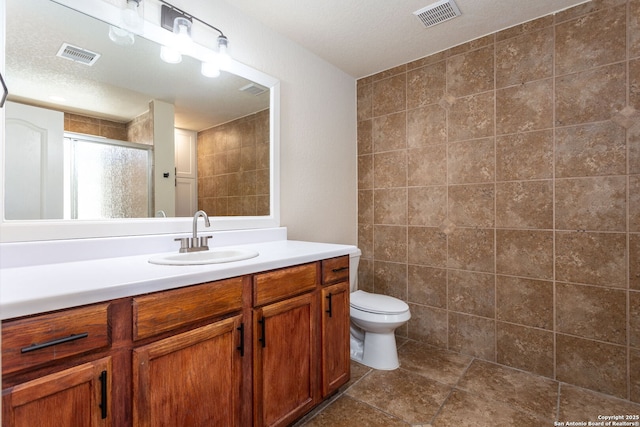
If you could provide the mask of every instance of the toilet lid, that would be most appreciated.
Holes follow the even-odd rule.
[[[367,312],[383,314],[397,314],[406,312],[409,308],[406,303],[394,297],[366,292],[361,290],[359,290],[350,294],[350,305],[355,308]]]

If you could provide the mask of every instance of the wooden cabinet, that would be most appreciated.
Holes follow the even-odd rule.
[[[133,340],[138,341],[158,336],[170,335],[133,349],[132,364],[133,390],[133,426],[173,426],[180,425],[232,427],[241,425],[242,357],[244,350],[244,327],[241,313],[243,302],[243,278],[236,278],[152,294],[133,298]],[[236,313],[234,317],[220,318],[230,313]]]
[[[48,426],[71,425],[102,426],[111,425],[111,401],[110,396],[112,372],[111,357],[107,356],[111,342],[109,319],[110,303],[104,303],[3,322],[2,331],[3,415],[3,426]],[[38,371],[42,374],[32,374]]]
[[[339,257],[250,275],[142,295],[81,307],[6,321],[2,324],[3,426],[170,426],[181,425],[232,426],[285,426],[293,423],[349,380],[349,312],[348,257]]]
[[[322,300],[323,304],[321,333],[322,337],[322,396],[327,397],[350,379],[350,360],[349,289],[349,282],[342,282],[322,288]]]
[[[318,402],[317,383],[316,324],[315,320],[316,306],[316,298],[312,292],[303,295],[265,306],[254,311],[254,401],[254,426],[286,426],[311,409]]]
[[[314,407],[318,400],[317,342],[317,297],[315,291],[317,283],[317,265],[313,263],[261,274],[254,277],[254,303],[257,307],[253,310],[254,350],[254,370],[253,374],[254,404],[254,426],[287,426]]]
[[[346,256],[323,261],[322,266],[323,273],[322,278],[323,286],[321,292],[322,309],[321,316],[321,339],[322,357],[321,361],[322,397],[327,397],[350,379],[350,353],[349,280],[349,257]]]
[[[234,316],[133,349],[133,425],[138,426],[218,426],[223,427],[240,425],[242,371],[239,335],[242,323],[242,316]]]
[[[4,391],[2,403],[3,407],[2,422],[5,427],[36,426],[43,427],[76,426],[105,427],[111,425],[111,410],[109,406],[109,391],[111,387],[111,357],[107,357],[79,365],[14,386]]]
[[[201,321],[240,311],[242,307],[243,277],[229,279],[196,285],[178,289],[160,292],[134,297],[132,302],[133,316],[133,340],[136,341],[154,336],[183,327],[196,324]]]
[[[4,375],[37,367],[74,356],[108,347],[110,343],[109,322],[109,304],[105,303],[72,309],[10,321],[3,322],[2,329],[2,371]]]

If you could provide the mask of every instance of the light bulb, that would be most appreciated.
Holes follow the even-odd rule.
[[[231,58],[229,55],[227,50],[228,46],[228,39],[224,36],[219,36],[217,40],[218,40],[218,60],[219,68],[225,70],[228,68],[231,62]]]
[[[201,72],[204,76],[212,78],[218,77],[220,74],[220,69],[217,64],[216,64],[212,62],[203,62],[201,66]]]
[[[191,35],[191,28],[192,22],[185,18],[179,17],[174,20],[174,25],[173,30],[175,35],[176,41],[176,47],[180,50],[186,50],[190,46],[192,42]]]
[[[114,26],[110,26],[109,31],[109,38],[115,43],[122,46],[129,46],[134,44],[135,40],[133,33],[122,28],[119,28]]]
[[[144,26],[144,20],[138,11],[139,5],[140,0],[127,0],[126,8],[122,12],[122,18],[123,26],[127,29],[133,32],[140,34],[143,32]]]
[[[174,48],[166,46],[162,46],[161,49],[160,56],[162,60],[168,63],[176,64],[182,62],[182,56],[178,50]]]

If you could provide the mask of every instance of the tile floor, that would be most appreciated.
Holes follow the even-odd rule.
[[[378,371],[352,361],[351,380],[332,398],[297,423],[295,427],[386,426],[472,426],[476,427],[517,426],[523,427],[534,426],[583,425],[600,421],[599,416],[623,415],[640,416],[640,405],[601,394],[535,375],[433,347],[413,341],[406,341],[398,347],[401,368],[393,371]],[[622,425],[640,425],[640,420],[636,418],[637,424],[617,424]]]

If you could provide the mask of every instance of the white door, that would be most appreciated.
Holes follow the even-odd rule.
[[[11,102],[6,102],[5,147],[5,218],[18,220],[33,219],[63,219],[63,161],[64,113]]]
[[[188,178],[197,179],[197,132],[180,129],[175,129],[175,156],[176,176],[180,178]]]
[[[197,210],[197,196],[196,181],[195,179],[181,178],[176,178],[176,206],[175,213],[177,217],[190,217],[194,215]]]
[[[193,131],[189,131],[180,129],[175,129],[175,155],[176,177],[176,198],[175,215],[178,217],[193,216],[198,209],[197,202],[197,133]]]

